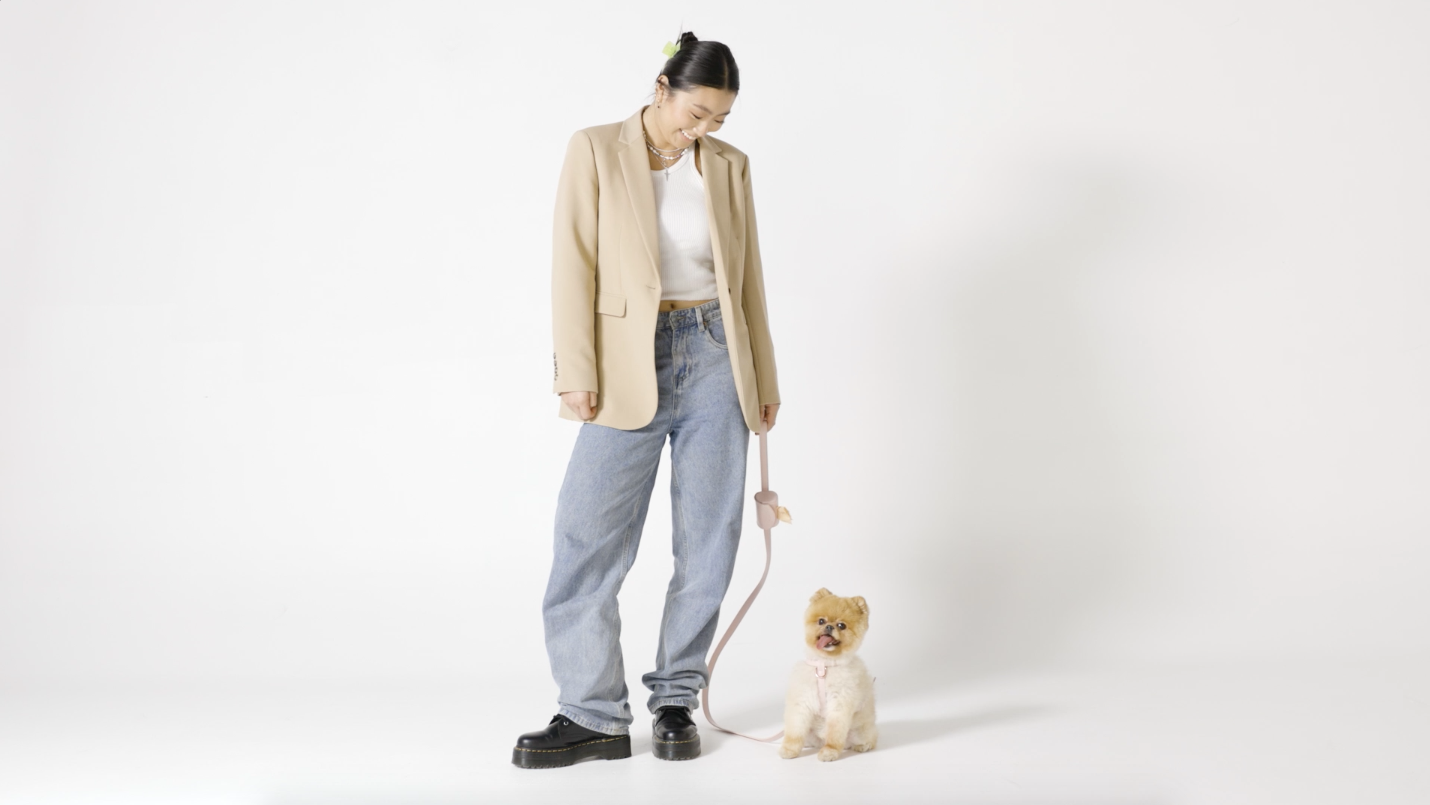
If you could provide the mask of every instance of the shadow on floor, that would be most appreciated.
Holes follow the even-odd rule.
[[[879,722],[879,749],[890,749],[939,739],[950,735],[1013,722],[1033,719],[1057,713],[1058,707],[1042,704],[1018,704],[986,708],[956,715],[926,719],[904,719]],[[769,737],[781,731],[782,702],[771,699],[765,703],[735,710],[728,713],[711,708],[713,713],[722,726],[759,738]],[[716,751],[729,741],[756,743],[745,738],[720,732],[699,718],[703,751]],[[780,742],[774,741],[768,744],[775,747]],[[636,732],[633,728],[633,746]]]
[[[913,720],[908,719],[879,723],[879,743],[875,751],[891,749],[939,739],[949,735],[978,730],[982,728],[1042,717],[1056,712],[1057,708],[1046,705],[1008,705],[957,715],[938,718]]]

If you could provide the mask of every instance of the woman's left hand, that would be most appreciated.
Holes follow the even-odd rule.
[[[766,423],[766,433],[772,431],[774,427],[778,409],[780,404],[774,403],[772,404],[766,404],[762,406],[762,418]]]

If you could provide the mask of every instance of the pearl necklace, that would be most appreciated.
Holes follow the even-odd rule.
[[[690,146],[686,146],[679,149],[657,149],[651,141],[648,135],[643,132],[648,149],[660,159],[662,163],[667,181],[669,180],[669,168],[673,164],[681,159]],[[674,151],[678,150],[679,153],[674,156],[666,156],[661,150],[670,151]]]

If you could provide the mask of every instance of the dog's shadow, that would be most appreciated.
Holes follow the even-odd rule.
[[[937,718],[912,720],[906,719],[878,723],[879,739],[877,749],[890,749],[938,740],[947,736],[977,730],[983,728],[1049,715],[1058,709],[1049,705],[1034,705],[1030,704],[994,707],[962,714]]]
[[[1056,707],[1039,703],[993,707],[956,715],[926,719],[905,719],[877,722],[879,737],[875,751],[892,749],[939,740],[948,736],[1003,724],[1046,716],[1056,712]],[[721,726],[761,738],[780,732],[781,727],[777,721],[772,727],[766,722],[772,712],[779,718],[783,701],[771,701],[721,715]],[[730,740],[745,741],[740,737],[709,728],[702,731],[702,741],[708,749],[717,749]],[[802,755],[812,755],[817,749],[807,746]],[[779,741],[772,741],[769,746],[779,746]],[[845,756],[859,753],[846,751]]]

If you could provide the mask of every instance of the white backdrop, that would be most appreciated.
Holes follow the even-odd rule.
[[[847,4],[626,4],[9,2],[0,18],[0,684],[113,680],[457,680],[532,683],[531,713],[554,707],[540,620],[555,502],[577,426],[559,419],[550,386],[550,223],[563,146],[573,129],[623,119],[648,100],[664,44],[684,27],[732,46],[744,85],[721,136],[750,154],[784,405],[770,440],[772,483],[795,520],[777,529],[772,577],[722,665],[733,680],[794,657],[803,602],[818,586],[871,601],[870,665],[894,697],[974,675],[1055,664],[1402,656],[1430,651],[1430,460],[1430,237],[1429,6],[1415,2]],[[671,564],[668,465],[662,467],[637,564],[621,594],[632,701],[641,704]],[[763,544],[747,501],[747,532],[725,619],[759,578]],[[751,438],[749,492],[758,489],[758,439]]]

